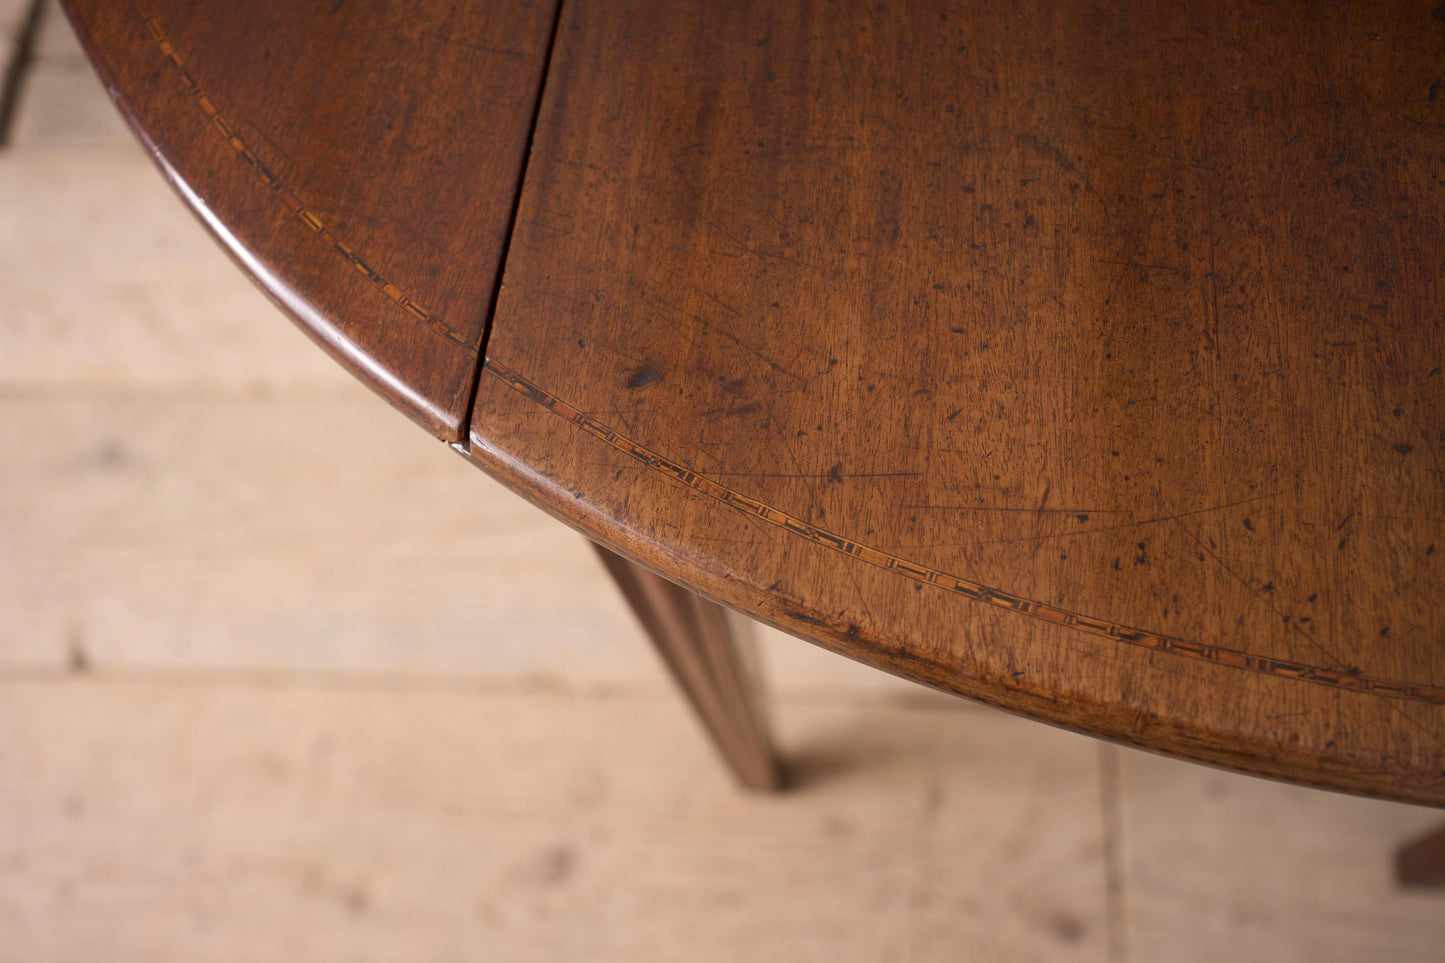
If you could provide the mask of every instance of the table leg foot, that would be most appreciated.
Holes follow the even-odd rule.
[[[756,686],[728,627],[723,608],[594,543],[594,548],[704,724],[738,781],[750,790],[776,790],[782,787],[781,774],[768,740]]]
[[[1436,887],[1445,886],[1445,825],[1402,847],[1396,854],[1396,878],[1400,885],[1414,887]]]

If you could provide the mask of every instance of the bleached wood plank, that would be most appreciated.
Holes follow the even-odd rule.
[[[1445,942],[1445,910],[1437,895],[1401,892],[1392,884],[1393,852],[1399,844],[1441,821],[1440,811],[1355,798],[1219,772],[1127,750],[1122,757],[1124,866],[1131,959],[1166,961],[1256,961],[1274,963],[1324,963],[1367,960],[1438,962]]]
[[[1102,959],[1091,937],[1065,942],[1049,919],[1062,902],[1086,935],[1097,930],[1096,894],[1065,891],[1098,873],[1098,805],[1084,804],[1098,780],[1073,737],[960,705],[947,711],[783,703],[779,721],[785,748],[814,759],[813,779],[792,795],[770,798],[739,794],[684,722],[686,710],[660,687],[655,698],[174,684],[170,683],[0,682],[0,920],[0,941],[8,961],[253,960],[809,960]],[[1054,827],[1042,837],[1026,831],[1034,820]],[[951,826],[974,827],[964,847]]]
[[[356,385],[352,397],[197,400],[13,398],[0,401],[0,432],[9,457],[0,475],[0,557],[0,610],[6,611],[0,648],[11,662],[44,638],[55,657],[78,645],[95,665],[552,676],[574,681],[651,678],[655,665],[581,539],[501,489]]]
[[[295,387],[330,388],[351,383],[348,376],[305,339],[239,272],[168,189],[137,147],[100,151],[11,149],[0,155],[0,383],[7,391],[115,388],[204,392]]]
[[[912,904],[908,959],[1084,961],[1109,959],[1104,859],[1105,844],[1096,741],[981,708],[969,715],[970,724],[944,724],[913,753],[914,765],[938,775],[929,787],[923,819],[932,825],[920,838]],[[870,763],[888,769],[886,756]]]

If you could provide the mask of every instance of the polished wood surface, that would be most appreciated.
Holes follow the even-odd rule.
[[[769,721],[797,789],[778,801],[737,794],[583,539],[451,457],[300,338],[200,230],[139,152],[56,12],[46,18],[9,147],[0,154],[0,312],[21,323],[0,324],[1,556],[20,566],[0,581],[3,793],[0,940],[8,958],[75,963],[252,958],[355,962],[387,947],[412,960],[484,945],[490,959],[675,960],[684,933],[690,960],[789,959],[945,961],[969,955],[1038,960],[1263,961],[1438,963],[1445,927],[1440,897],[1393,886],[1387,852],[1445,820],[1436,810],[1293,787],[1102,744],[923,689],[758,625],[751,629],[767,672]],[[200,397],[187,375],[215,367]]]
[[[782,788],[782,774],[769,745],[757,675],[739,641],[732,636],[722,608],[593,542],[599,558],[649,636],[673,678],[683,690],[738,782],[746,788],[769,791]]]
[[[441,438],[457,441],[463,430],[488,309],[493,295],[556,8],[552,2],[467,4],[446,0],[401,4],[370,0],[325,4],[272,0],[200,4],[187,0],[68,0],[66,5],[86,47],[133,125],[167,175],[219,240],[270,295],[330,353],[394,404]]]
[[[1445,97],[1437,96],[1445,27],[1426,7],[1103,3],[982,5],[965,13],[818,3],[712,5],[637,2],[565,4],[475,412],[472,455],[602,541],[743,610],[851,655],[974,698],[1151,748],[1309,782],[1426,800],[1445,801],[1445,384],[1440,304],[1445,300]]]
[[[1445,98],[1440,95],[1445,23],[1425,5],[1020,3],[961,10],[814,3],[728,5],[568,0],[561,9],[464,451],[478,464],[611,549],[717,600],[857,659],[993,705],[1175,755],[1326,787],[1445,803],[1445,573],[1445,382],[1439,305],[1445,284]],[[489,188],[507,210],[511,181],[473,177],[465,192],[421,152],[380,150],[391,170],[334,165],[288,179],[298,199],[349,186],[368,212],[348,235],[381,277],[430,264],[402,289],[446,318],[484,318],[498,249],[461,240]],[[428,324],[404,317],[385,285],[361,281],[351,274],[312,273],[327,319],[450,413],[465,394]],[[143,44],[120,28],[124,7],[73,5],[122,100],[184,183],[187,141],[155,136],[200,103],[187,85],[153,103],[155,30]],[[280,78],[234,68],[199,76],[210,98],[267,139],[364,144],[376,133],[322,110]],[[444,61],[443,3],[409,14],[406,59],[469,91],[486,59]],[[260,41],[198,26],[229,15],[176,13],[166,36],[181,63],[250,63],[227,47]],[[266,48],[336,46],[369,64],[364,37],[317,28],[321,13],[268,21]],[[514,97],[489,150],[523,152],[533,104]],[[204,110],[192,137],[244,171]],[[237,245],[264,247],[296,219],[286,207]],[[478,151],[476,127],[434,124],[452,152]],[[358,95],[387,117],[397,86],[377,83]],[[385,205],[397,177],[434,205]],[[546,50],[547,17],[536,15],[521,50]],[[310,264],[300,246],[265,258],[272,265]],[[502,14],[466,7],[468,32]],[[444,111],[439,95],[416,98],[412,111]],[[464,209],[436,223],[439,198]]]

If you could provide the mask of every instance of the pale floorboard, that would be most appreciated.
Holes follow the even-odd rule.
[[[1092,744],[984,710],[784,703],[777,715],[783,744],[805,763],[798,790],[772,799],[735,793],[670,694],[605,698],[501,690],[468,692],[300,685],[193,684],[62,679],[0,682],[0,825],[0,955],[12,963],[246,960],[765,961],[1104,960],[1101,822]]]
[[[1358,961],[1437,963],[1445,957],[1445,891],[1403,893],[1392,884],[1392,853],[1398,845],[1445,821],[1442,811],[1362,799],[1229,774],[1137,752],[1122,752],[1122,837],[1131,959],[1208,963],[1352,963]]]
[[[118,145],[92,149],[14,146],[0,155],[0,350],[0,389],[91,391],[106,389],[200,393],[293,389],[353,389],[350,377],[311,344],[239,271],[170,190],[137,145],[128,140]]]

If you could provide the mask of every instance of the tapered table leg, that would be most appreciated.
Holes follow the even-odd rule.
[[[720,607],[594,543],[594,548],[700,717],[739,782],[752,790],[776,790],[782,786],[781,773],[769,745],[760,700]]]
[[[1403,847],[1396,853],[1396,875],[1399,882],[1406,886],[1445,886],[1445,825]]]

